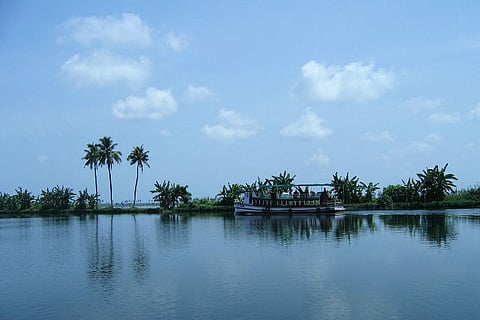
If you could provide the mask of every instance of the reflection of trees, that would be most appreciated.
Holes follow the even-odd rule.
[[[112,291],[114,286],[113,284],[115,275],[118,273],[115,262],[113,234],[113,214],[109,226],[107,226],[108,231],[106,238],[99,234],[99,228],[104,226],[99,224],[99,218],[96,219],[95,228],[95,235],[92,244],[91,243],[88,259],[88,277],[95,285],[99,284],[105,291]]]
[[[296,240],[307,239],[314,237],[322,237],[328,240],[343,241],[359,238],[364,234],[377,232],[379,222],[391,230],[405,231],[412,237],[417,237],[433,245],[440,246],[447,245],[457,238],[457,221],[466,221],[470,224],[480,225],[480,216],[451,216],[443,214],[421,214],[367,215],[347,214],[342,217],[325,216],[307,217],[245,217],[237,218],[234,223],[225,224],[230,229],[232,235],[236,235],[242,232],[264,239],[274,239],[286,244]]]
[[[423,239],[434,245],[440,246],[449,244],[449,242],[456,239],[457,235],[455,219],[444,214],[429,214],[427,215],[390,215],[380,216],[380,219],[384,221],[385,226],[395,229],[402,229],[406,228],[412,237],[418,235]]]
[[[233,224],[225,224],[237,234],[239,229],[242,229],[249,234],[257,236],[264,239],[272,238],[286,244],[299,239],[309,239],[313,237],[323,237],[328,238],[337,225],[339,219],[332,216],[314,216],[310,217],[244,217],[237,219]]]
[[[361,233],[366,233],[367,231],[374,232],[376,227],[373,215],[346,215],[341,219],[339,219],[335,227],[334,233],[336,240],[342,240],[344,239],[349,240],[353,237],[357,237]]]
[[[421,227],[420,215],[381,215],[379,220],[383,221],[384,225],[392,229],[406,229],[412,236],[416,234]]]
[[[146,273],[149,268],[149,255],[147,249],[145,245],[143,234],[139,230],[136,219],[134,214],[134,241],[132,265],[133,269],[135,275],[139,281],[146,279]]]
[[[70,231],[71,226],[72,222],[69,217],[48,217],[50,218],[41,219],[41,221],[42,225],[46,227],[47,230],[52,231],[55,233],[56,237],[59,237],[66,238]]]
[[[451,241],[456,239],[457,235],[456,229],[454,224],[451,219],[444,215],[423,215],[422,218],[422,223],[425,227],[422,230],[423,236],[431,243],[440,246],[443,244],[447,245]]]
[[[189,241],[188,234],[187,229],[188,231],[189,221],[190,217],[186,216],[182,216],[173,214],[161,214],[157,229],[157,237],[159,244],[159,248],[165,248],[169,250],[179,248],[187,245]]]

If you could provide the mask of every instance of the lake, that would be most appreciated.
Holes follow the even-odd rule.
[[[93,217],[0,219],[0,319],[478,319],[480,315],[480,209],[472,210],[359,212],[337,217],[276,218],[190,217],[147,215],[122,215]]]

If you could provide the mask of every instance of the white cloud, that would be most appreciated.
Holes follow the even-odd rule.
[[[157,120],[177,111],[177,105],[175,100],[170,91],[171,90],[161,90],[151,87],[146,90],[146,95],[142,97],[130,96],[123,100],[117,101],[114,105],[112,111],[115,116],[122,119],[146,119]]]
[[[472,152],[477,150],[477,144],[474,142],[470,142],[466,143],[464,147],[465,147],[465,148],[468,152]]]
[[[49,157],[47,155],[41,154],[37,156],[37,160],[42,163],[46,162],[47,161]]]
[[[170,32],[165,35],[164,40],[165,44],[175,51],[182,51],[187,48],[189,44],[187,35],[186,35],[182,33],[178,34],[173,32]]]
[[[362,137],[362,139],[368,141],[376,143],[377,142],[388,142],[394,140],[389,132],[389,131],[386,130],[378,133],[372,132],[366,132]]]
[[[327,128],[323,125],[323,120],[309,108],[304,110],[304,111],[299,120],[292,123],[282,129],[281,134],[286,137],[292,137],[309,138],[320,139],[325,137],[331,134],[331,129]]]
[[[449,124],[456,123],[460,122],[460,116],[457,114],[439,113],[435,113],[431,115],[430,115],[428,119],[429,122],[439,124]]]
[[[480,101],[475,108],[471,110],[468,116],[470,117],[468,118],[475,119],[480,119]]]
[[[426,136],[421,140],[414,141],[410,143],[410,147],[408,148],[407,153],[414,154],[430,155],[438,144],[440,142],[443,140],[443,137],[439,135],[435,134],[430,134]]]
[[[310,165],[316,165],[322,167],[326,167],[328,166],[330,162],[330,158],[329,157],[323,150],[319,149],[317,152],[312,155],[312,157],[307,160],[307,164]]]
[[[343,66],[333,65],[329,66],[315,61],[310,61],[302,66],[301,71],[302,75],[300,89],[308,99],[315,101],[352,101],[359,102],[371,100],[379,98],[384,92],[392,88],[395,84],[395,76],[392,72],[381,69],[376,69],[373,63],[367,64],[363,64],[359,62],[354,62]]]
[[[68,39],[72,40],[83,45],[99,44],[130,45],[128,44],[141,45],[149,45],[151,42],[151,29],[141,20],[139,16],[131,13],[124,13],[120,15],[97,16],[77,17],[70,19],[61,26],[62,36],[58,39],[61,41]]]
[[[172,134],[169,130],[163,129],[165,130],[160,130],[159,135],[159,136],[164,137],[168,137],[172,136]]]
[[[218,123],[214,125],[206,125],[202,128],[202,132],[208,137],[215,140],[224,141],[230,141],[236,139],[244,139],[255,135],[261,128],[256,122],[233,111],[229,110],[221,109],[217,117]]]
[[[414,97],[400,104],[400,107],[408,109],[414,113],[417,113],[422,110],[428,110],[436,108],[442,105],[443,101],[440,99],[435,99],[423,97]]]
[[[202,86],[194,86],[189,84],[184,94],[184,98],[187,102],[192,103],[196,103],[208,100],[212,98],[213,97],[213,93],[206,87]]]
[[[129,59],[107,51],[98,51],[88,56],[83,56],[76,54],[66,61],[62,66],[62,71],[74,82],[80,86],[103,86],[121,83],[126,83],[130,85],[137,86],[143,83],[149,75],[150,63],[148,59],[144,57],[137,59]]]
[[[429,156],[433,154],[433,153],[444,139],[443,137],[437,134],[429,134],[424,137],[418,140],[412,141],[403,147],[398,148],[385,153],[381,155],[377,158],[385,161],[396,160],[403,158]]]

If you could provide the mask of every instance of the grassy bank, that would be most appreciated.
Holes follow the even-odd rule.
[[[345,206],[347,210],[352,211],[363,211],[386,210],[433,210],[456,209],[463,209],[480,208],[480,200],[445,200],[444,201],[418,202],[393,203],[386,206],[382,206],[377,203],[371,203],[349,204]]]
[[[192,203],[167,210],[156,207],[137,207],[133,208],[129,207],[112,208],[106,207],[93,210],[91,209],[85,209],[81,210],[77,209],[55,210],[45,210],[33,209],[12,211],[6,210],[0,210],[0,218],[15,218],[38,217],[55,217],[107,215],[132,214],[167,214],[190,215],[219,215],[228,216],[234,214],[233,206],[226,206],[210,203]],[[435,210],[480,208],[480,200],[443,200],[445,201],[428,202],[393,203],[386,207],[380,206],[377,202],[354,204],[346,204],[347,211],[365,211],[388,210]]]
[[[42,217],[61,217],[74,216],[97,215],[140,214],[166,214],[195,215],[208,214],[233,215],[233,207],[229,206],[209,205],[201,205],[197,206],[193,205],[183,206],[169,210],[163,210],[158,207],[139,207],[133,208],[129,207],[113,208],[85,209],[81,210],[77,209],[55,210],[40,210],[36,209],[20,210],[13,211],[5,210],[0,210],[0,218],[11,218]]]

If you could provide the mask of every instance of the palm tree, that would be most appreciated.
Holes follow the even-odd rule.
[[[448,163],[440,170],[437,164],[433,169],[428,168],[421,173],[416,174],[420,180],[420,193],[423,199],[428,202],[431,201],[440,201],[444,199],[446,194],[453,191],[455,186],[452,180],[457,180],[454,174],[447,174],[445,173]]]
[[[87,149],[84,150],[85,154],[83,158],[81,159],[85,160],[85,162],[84,166],[89,166],[90,169],[93,169],[94,173],[95,189],[95,196],[98,200],[98,193],[97,172],[98,168],[100,159],[100,148],[99,144],[90,143],[88,144],[87,145]],[[95,205],[98,209],[98,201],[96,201],[96,205]]]
[[[284,170],[284,172],[279,174],[278,176],[272,176],[272,179],[267,180],[267,183],[274,186],[274,191],[277,192],[290,192],[292,189],[292,185],[296,176],[297,175],[292,175]]]
[[[148,163],[149,159],[148,155],[149,151],[144,151],[143,146],[142,144],[139,148],[139,146],[135,146],[130,153],[127,158],[127,161],[130,161],[130,165],[132,165],[136,164],[136,177],[134,190],[134,194],[133,207],[135,207],[136,199],[137,188],[139,172],[139,168],[143,173],[144,164],[148,167],[150,167]]]
[[[109,178],[110,196],[110,200],[111,206],[113,209],[112,181],[111,172],[114,163],[121,163],[121,158],[122,152],[114,150],[118,143],[113,143],[112,137],[104,137],[99,139],[100,143],[99,145],[100,155],[100,159],[99,163],[101,166],[106,165],[108,170]]]
[[[154,201],[158,201],[161,209],[170,209],[173,205],[174,202],[172,198],[172,189],[171,182],[169,181],[165,181],[164,179],[163,184],[160,184],[157,180],[154,185],[155,189],[150,191],[152,193],[156,193],[156,195],[152,197]]]
[[[359,179],[356,175],[352,178],[349,178],[349,173],[347,172],[345,179],[338,175],[337,171],[332,178],[331,184],[335,193],[335,195],[338,199],[342,199],[346,203],[352,203],[359,202],[360,197],[361,193],[361,187],[359,184]]]
[[[244,191],[244,186],[235,183],[233,184],[228,183],[228,186],[224,185],[222,189],[216,196],[221,198],[220,203],[223,205],[233,205],[235,200],[239,198],[240,194]]]
[[[369,184],[368,185],[363,182],[360,182],[361,189],[362,188],[365,192],[365,200],[366,202],[370,202],[373,200],[375,192],[376,191],[380,188],[378,186],[379,184],[380,183],[373,184],[373,182],[369,182]]]
[[[33,197],[30,191],[24,190],[20,187],[19,188],[14,191],[16,191],[16,195],[14,197],[16,201],[16,205],[17,209],[22,210],[30,209],[32,201],[34,200],[34,195]]]

